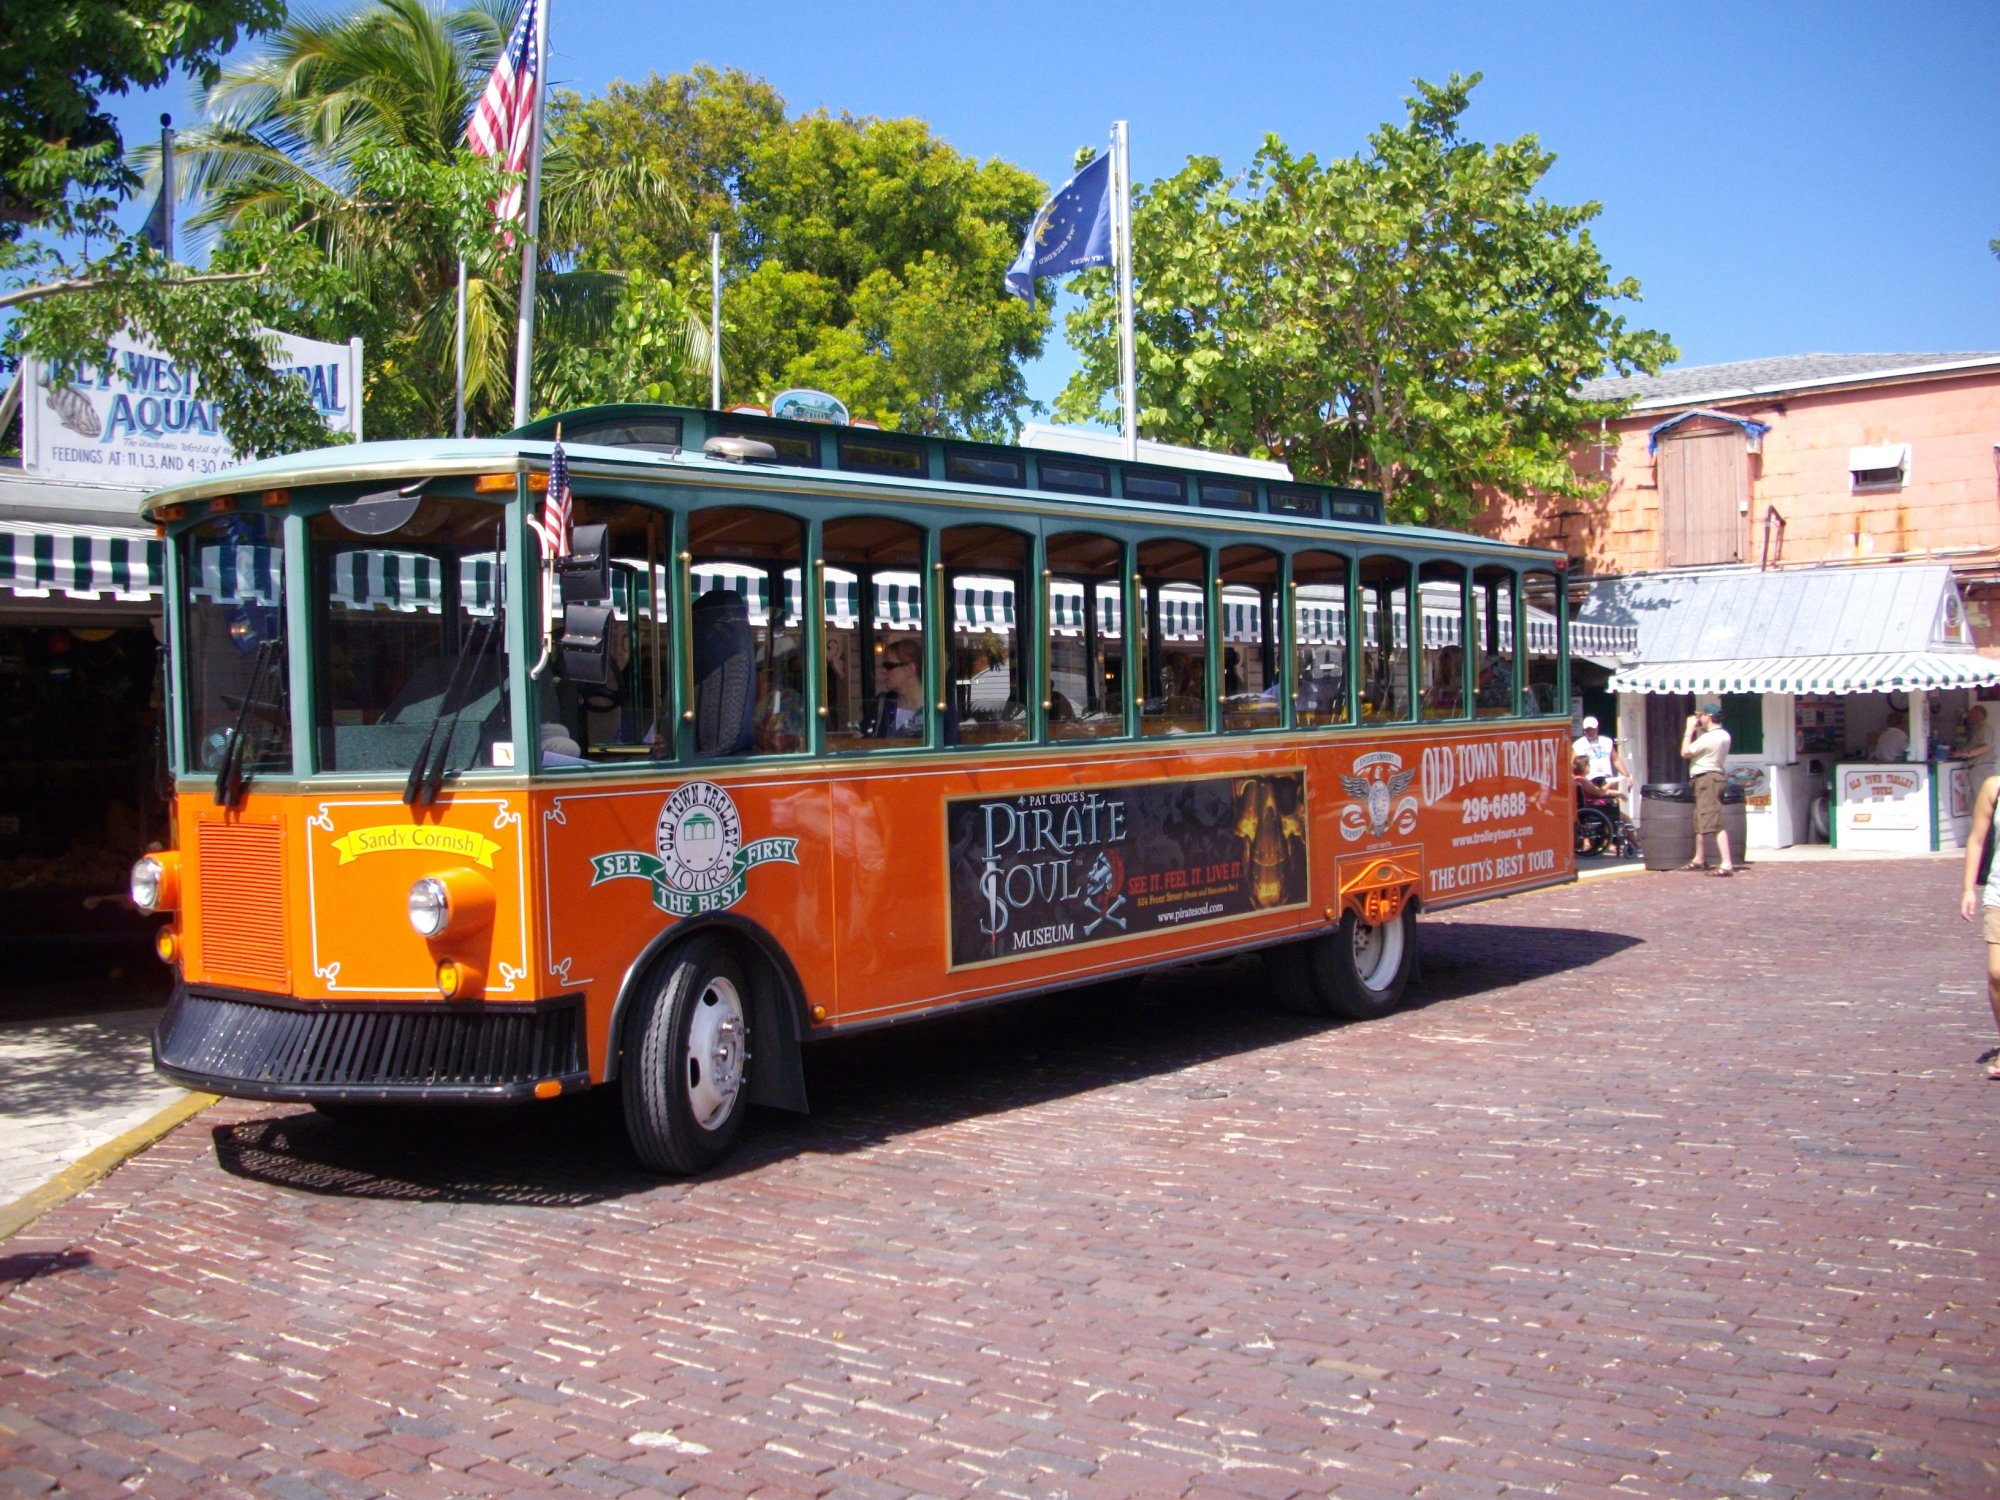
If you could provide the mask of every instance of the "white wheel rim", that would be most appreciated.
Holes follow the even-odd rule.
[[[727,1119],[743,1083],[746,1057],[744,1016],[741,999],[733,983],[718,977],[710,980],[696,1001],[689,1028],[685,1064],[687,1099],[695,1123],[705,1130],[712,1129]]]
[[[1355,972],[1362,984],[1373,991],[1388,988],[1401,963],[1404,939],[1402,920],[1398,918],[1376,927],[1357,921],[1353,933],[1353,952]]]

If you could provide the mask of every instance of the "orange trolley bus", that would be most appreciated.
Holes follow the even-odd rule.
[[[1304,1012],[1365,1018],[1397,1007],[1413,970],[1415,913],[1574,879],[1566,612],[1560,557],[1449,532],[1383,525],[1379,496],[1291,482],[1229,459],[1143,462],[668,407],[607,405],[492,440],[371,443],[250,464],[152,495],[146,511],[165,533],[177,848],[139,860],[133,899],[171,916],[158,941],[178,980],[154,1040],[158,1068],[196,1089],[341,1109],[425,1101],[527,1101],[615,1085],[637,1154],[656,1170],[696,1172],[727,1151],[751,1102],[804,1110],[802,1047],[829,1035],[1225,953],[1263,949],[1279,1001]],[[544,545],[543,500],[563,451],[575,530],[567,550]]]

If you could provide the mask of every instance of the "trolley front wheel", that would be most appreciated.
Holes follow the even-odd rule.
[[[653,1169],[675,1174],[694,1174],[712,1165],[730,1150],[747,1108],[750,1050],[748,988],[742,967],[718,937],[702,936],[673,954],[658,984],[629,1018],[625,1030],[621,1091],[627,1133],[640,1159]]]

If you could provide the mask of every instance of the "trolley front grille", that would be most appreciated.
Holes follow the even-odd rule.
[[[577,1082],[584,1072],[578,1007],[573,1004],[541,1009],[509,1006],[465,1010],[380,1004],[340,1008],[270,1004],[183,989],[168,1007],[155,1034],[155,1060],[171,1073],[223,1093],[266,1098],[308,1098],[329,1096],[514,1097],[531,1091],[535,1082],[556,1078]]]
[[[282,989],[290,987],[284,932],[285,899],[281,829],[272,825],[200,823],[197,838],[197,882],[194,893],[198,917],[199,959],[205,970],[225,979]]]

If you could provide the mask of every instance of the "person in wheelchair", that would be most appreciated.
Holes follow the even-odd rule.
[[[1591,776],[1591,760],[1586,754],[1573,756],[1572,773],[1577,802],[1576,851],[1577,855],[1593,855],[1618,852],[1626,841],[1622,809],[1616,797],[1606,792]]]

